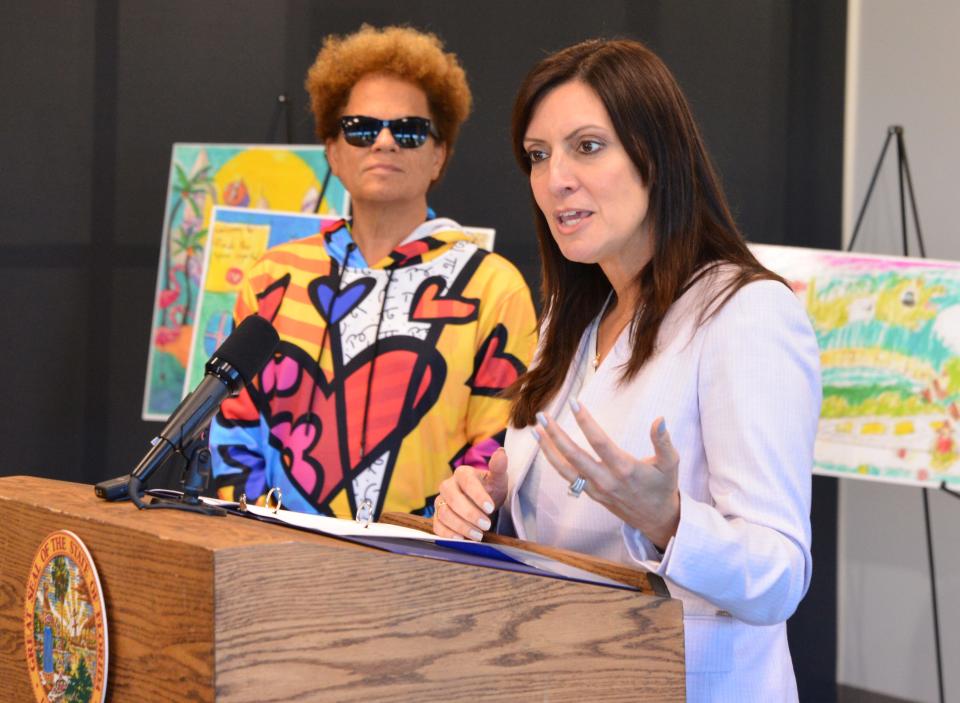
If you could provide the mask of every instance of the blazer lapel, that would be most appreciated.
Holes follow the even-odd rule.
[[[524,538],[522,522],[520,518],[520,505],[518,495],[519,489],[526,477],[538,451],[539,446],[531,431],[532,427],[518,428],[508,428],[505,446],[509,462],[508,485],[508,506],[518,538]],[[587,351],[585,347],[591,335],[591,330],[596,323],[596,319],[583,333],[576,353],[559,392],[548,404],[545,412],[555,417],[557,408],[567,401],[571,386],[576,378],[576,372]]]

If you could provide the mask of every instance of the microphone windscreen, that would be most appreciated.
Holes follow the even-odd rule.
[[[244,382],[248,384],[255,375],[260,372],[272,355],[279,341],[279,336],[270,322],[256,313],[244,319],[214,353],[214,357],[227,362],[239,373]]]

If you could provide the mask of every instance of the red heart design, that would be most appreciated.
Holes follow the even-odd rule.
[[[493,395],[508,387],[524,372],[525,368],[518,358],[503,351],[506,347],[508,335],[506,328],[502,325],[497,325],[481,346],[475,359],[474,372],[468,383],[476,395]]]
[[[355,358],[346,369],[339,402],[330,383],[321,377],[314,393],[312,373],[300,373],[300,386],[293,392],[303,403],[290,402],[288,392],[284,392],[283,411],[275,405],[279,399],[272,393],[267,392],[267,400],[273,411],[270,416],[271,433],[282,446],[283,465],[291,479],[316,506],[321,507],[374,458],[387,451],[398,449],[406,433],[436,400],[444,374],[434,366],[443,359],[435,353],[435,362],[422,365],[424,349],[402,347],[382,349],[373,363],[371,358]],[[289,413],[290,406],[306,408],[311,397],[313,413],[305,412],[294,418]],[[340,446],[345,433],[349,466],[344,468]],[[312,360],[295,361],[285,356],[286,361],[317,368]],[[417,383],[417,392],[411,402],[406,399],[412,383]],[[341,401],[346,415],[340,415]],[[366,444],[361,454],[361,439]],[[367,403],[369,385],[371,403]],[[364,431],[364,413],[367,417]]]
[[[476,318],[478,303],[476,299],[461,298],[452,296],[446,297],[440,295],[441,290],[447,285],[442,277],[431,277],[423,282],[415,293],[411,303],[410,319],[414,321],[431,322],[465,323]]]

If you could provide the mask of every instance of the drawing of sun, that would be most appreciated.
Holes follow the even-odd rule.
[[[217,192],[217,203],[206,201],[205,221],[209,221],[209,211],[214,204],[220,204],[276,210],[301,211],[305,200],[312,194],[314,199],[320,187],[314,172],[306,162],[297,155],[285,150],[264,148],[243,151],[223,165],[212,180]]]

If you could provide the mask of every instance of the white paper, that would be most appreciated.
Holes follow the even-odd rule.
[[[248,504],[247,511],[255,515],[324,534],[343,537],[378,537],[411,539],[434,542],[438,539],[436,535],[412,528],[377,522],[371,522],[365,525],[355,520],[344,519],[287,510],[281,510],[276,512],[272,509]]]

